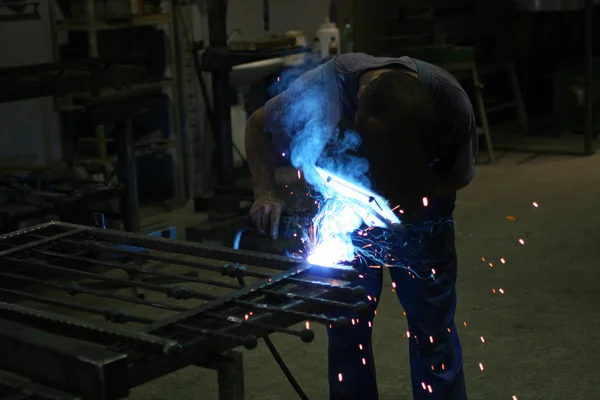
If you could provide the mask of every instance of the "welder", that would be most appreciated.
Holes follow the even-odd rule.
[[[363,141],[359,150],[369,163],[368,179],[373,183],[371,189],[402,208],[401,219],[407,227],[404,233],[393,235],[390,253],[397,264],[389,268],[395,291],[405,311],[408,327],[412,391],[415,399],[464,400],[466,396],[461,347],[455,325],[457,264],[453,214],[457,192],[473,179],[478,146],[475,119],[469,97],[451,74],[434,65],[408,57],[382,58],[359,53],[341,55],[304,74],[285,91],[269,101],[249,118],[246,130],[246,150],[253,181],[255,201],[249,214],[257,227],[275,239],[278,235],[278,223],[285,205],[276,195],[274,168],[276,157],[283,155],[290,158],[293,165],[308,175],[342,119],[351,122]],[[378,260],[367,260],[354,266],[362,273],[357,283],[365,287],[373,308],[369,316],[345,315],[359,321],[345,332],[329,329],[329,369],[330,399],[377,400],[378,396],[371,340],[372,323],[382,288],[383,265],[372,265]]]

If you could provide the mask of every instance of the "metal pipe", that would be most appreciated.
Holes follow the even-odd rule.
[[[585,3],[585,87],[585,107],[584,116],[585,120],[584,131],[584,154],[588,155],[594,153],[592,138],[593,140],[593,12],[594,0],[586,0]]]
[[[230,186],[234,184],[233,146],[230,110],[229,91],[230,87],[229,80],[230,68],[220,68],[211,70],[212,82],[213,107],[215,114],[215,129],[214,133],[217,152],[219,186]],[[227,49],[227,33],[226,20],[227,6],[225,1],[221,0],[209,0],[208,3],[208,34],[210,47]]]
[[[134,151],[132,122],[129,118],[128,120],[117,122],[117,135],[116,139],[117,143],[118,161],[119,181],[124,185],[124,193],[122,199],[122,209],[124,229],[130,232],[137,232],[140,230],[139,211],[139,204],[137,178],[136,161]]]

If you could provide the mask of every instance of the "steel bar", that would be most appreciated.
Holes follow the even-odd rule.
[[[9,273],[0,272],[0,276],[11,279],[48,286],[64,290],[65,292],[75,294],[80,293],[100,297],[123,301],[155,308],[178,312],[188,310],[188,308],[164,304],[140,299],[136,297],[125,296],[87,289],[76,283],[60,284],[41,279]]]
[[[136,322],[146,324],[154,322],[152,319],[141,317],[124,312],[125,311],[110,308],[100,309],[79,304],[76,302],[69,302],[53,299],[48,297],[31,294],[15,290],[0,288],[0,293],[2,293],[45,304],[62,307],[69,310],[79,311],[102,316],[108,321],[119,323]]]
[[[173,279],[179,281],[184,282],[199,283],[231,289],[238,289],[242,287],[239,285],[209,279],[205,279],[177,274],[166,273],[157,271],[153,271],[142,267],[116,263],[112,262],[96,260],[84,257],[64,254],[52,251],[42,250],[34,250],[35,252],[46,255],[58,258],[92,264],[103,267],[118,269],[138,273]]]
[[[206,270],[214,272],[223,273],[223,266],[218,266],[210,265],[198,262],[170,257],[158,256],[153,254],[118,248],[91,241],[84,241],[80,242],[69,240],[62,240],[60,241],[74,245],[82,245],[88,248],[138,257],[147,260],[185,266],[196,269]],[[332,290],[338,291],[348,291],[348,289],[333,285],[303,278],[289,278],[287,282],[312,287],[328,287]],[[237,276],[267,279],[272,276],[269,274],[239,268],[239,271],[235,271]],[[238,285],[239,288],[243,287]]]
[[[174,323],[181,323],[196,317],[209,309],[223,305],[232,300],[243,299],[264,286],[264,282],[260,282],[253,285],[247,286],[235,292],[221,297],[215,301],[187,311],[152,325],[146,328],[146,332],[153,332],[158,331]],[[273,283],[281,282],[291,274],[288,272],[284,272],[273,276],[270,280]],[[306,265],[298,268],[298,275],[302,271],[308,270],[311,265]]]
[[[0,251],[0,259],[8,255],[27,250],[46,244],[68,237],[81,233],[85,231],[84,229],[72,229],[72,230],[65,232],[43,239],[28,243],[27,244],[2,251]],[[0,241],[4,237],[8,238],[14,235],[12,234],[8,234],[6,235],[0,236]]]
[[[282,271],[286,271],[291,268],[307,265],[305,260],[250,251],[235,250],[227,247],[209,246],[197,243],[191,243],[178,240],[153,237],[143,237],[120,231],[110,231],[97,228],[87,227],[84,232],[95,238],[114,243],[122,244],[144,248],[150,248],[161,251],[178,253],[180,254],[226,261],[235,263],[239,262]],[[349,267],[337,266],[333,268],[311,265],[311,273],[329,278],[336,278],[352,280],[358,275],[356,271]],[[79,226],[61,222],[56,222],[52,224],[58,227],[71,228]]]
[[[24,374],[40,383],[50,385],[56,388],[84,395],[90,399],[105,399],[125,397],[130,391],[121,378],[127,374],[127,358],[125,354],[116,353],[95,345],[72,341],[60,336],[16,322],[0,318],[0,365],[4,368],[20,374]]]
[[[96,274],[53,265],[34,259],[25,259],[25,260],[10,258],[3,259],[13,264],[36,267],[62,272],[66,274],[86,278],[91,278],[123,285],[129,287],[148,290],[164,294],[168,297],[183,299],[195,298],[205,300],[216,300],[217,296],[207,294],[182,286],[164,286],[137,281],[110,277]]]
[[[167,354],[171,354],[179,350],[181,346],[177,341],[160,337],[145,333],[132,332],[118,329],[114,327],[109,329],[90,322],[82,322],[74,318],[67,317],[45,311],[37,310],[31,308],[0,301],[0,313],[4,315],[10,315],[30,322],[36,320],[42,322],[47,325],[62,326],[67,326],[71,329],[81,331],[87,335],[94,336],[106,340],[115,341],[124,340],[143,347],[158,349]]]
[[[118,161],[119,181],[124,187],[124,194],[122,198],[122,205],[121,211],[124,215],[124,230],[131,232],[138,232],[140,228],[139,213],[139,204],[136,165],[136,161],[134,152],[132,122],[131,118],[126,120],[117,122],[117,128],[119,132],[117,135],[117,147]]]

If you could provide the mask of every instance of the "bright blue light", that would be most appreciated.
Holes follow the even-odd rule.
[[[339,263],[353,260],[357,253],[352,240],[351,234],[362,226],[386,228],[390,224],[399,224],[400,220],[393,212],[384,198],[351,183],[318,167],[317,172],[324,181],[323,186],[325,199],[312,223],[312,230],[308,248],[309,255],[307,259],[310,263],[325,266],[333,266]]]

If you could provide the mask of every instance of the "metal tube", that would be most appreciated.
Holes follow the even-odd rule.
[[[139,206],[137,176],[136,161],[134,151],[132,122],[129,118],[128,120],[117,122],[117,139],[118,162],[120,181],[124,186],[124,194],[122,200],[122,212],[124,219],[124,230],[131,232],[137,232],[140,230],[139,213]]]
[[[228,67],[211,70],[212,80],[212,85],[213,107],[215,114],[215,140],[217,151],[219,186],[231,186],[234,182],[233,151],[233,143],[232,138],[229,93],[230,89],[229,78],[230,71]],[[227,10],[226,1],[222,0],[208,0],[208,17],[209,21],[208,32],[210,47],[227,49],[227,39],[226,16]]]
[[[586,0],[585,3],[585,83],[585,109],[584,113],[585,117],[584,138],[584,153],[587,155],[594,153],[592,138],[593,140],[593,97],[592,93],[593,89],[593,4],[593,0]]]

